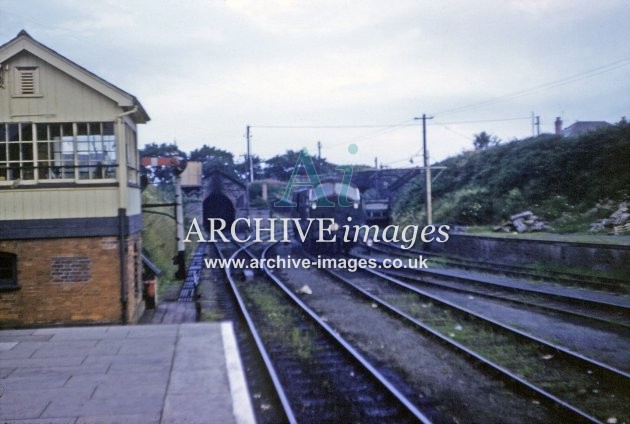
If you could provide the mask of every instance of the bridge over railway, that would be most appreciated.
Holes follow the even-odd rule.
[[[180,178],[181,188],[185,193],[203,200],[203,220],[209,217],[224,218],[229,226],[235,218],[248,216],[251,212],[250,201],[246,182],[231,172],[216,168],[204,170],[204,163],[200,161],[188,161],[186,167],[182,172]],[[391,203],[398,192],[407,184],[412,183],[419,177],[420,168],[384,168],[362,170],[353,173],[351,183],[356,185],[362,194],[363,201],[362,206],[368,218],[373,217],[376,223],[388,223],[390,218]],[[266,182],[261,182],[264,200],[266,200]],[[162,163],[155,158],[145,159],[145,163]],[[260,216],[260,211],[256,211],[255,215]]]

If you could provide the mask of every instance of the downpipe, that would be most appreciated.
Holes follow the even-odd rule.
[[[126,209],[122,208],[118,208],[118,234],[119,256],[120,277],[121,287],[120,292],[121,314],[121,320],[124,325],[128,323],[127,307],[128,301],[127,295],[126,264],[126,245],[125,241],[126,229]]]

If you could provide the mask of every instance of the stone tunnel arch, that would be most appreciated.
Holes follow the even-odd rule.
[[[218,192],[212,192],[203,202],[203,218],[204,228],[209,232],[209,225],[208,218],[219,218],[224,220],[226,224],[226,230],[229,230],[235,219],[236,212],[232,201],[225,194]]]

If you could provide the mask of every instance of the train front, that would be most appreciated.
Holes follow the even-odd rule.
[[[361,209],[360,191],[355,185],[336,180],[324,180],[319,187],[310,189],[308,195],[309,210],[308,217],[313,218],[326,219],[322,221],[314,221],[312,236],[316,238],[311,240],[309,250],[319,254],[330,254],[347,253],[356,242],[355,237],[355,226],[362,225],[364,218]],[[325,242],[320,239],[320,224],[324,225],[323,238],[327,240],[332,240],[334,235],[335,242]],[[332,224],[330,219],[335,220]]]

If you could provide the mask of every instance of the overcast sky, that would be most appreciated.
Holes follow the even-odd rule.
[[[409,158],[421,151],[421,126],[412,119],[425,113],[433,117],[427,128],[431,162],[471,149],[473,135],[485,131],[506,140],[532,135],[531,112],[541,117],[541,132],[552,132],[555,116],[561,116],[567,126],[578,120],[604,120],[613,123],[630,114],[630,8],[627,0],[510,0],[482,1],[340,0],[74,1],[0,0],[0,43],[5,43],[24,28],[36,39],[116,85],[137,96],[153,119],[140,132],[141,143],[176,141],[182,150],[189,151],[205,143],[233,152],[237,157],[245,152],[245,127],[252,125],[252,151],[265,159],[289,149],[307,148],[316,154],[317,141],[322,141],[322,156],[336,163],[372,163],[377,155],[381,163],[410,167]],[[358,146],[357,154],[347,152],[351,142]]]

